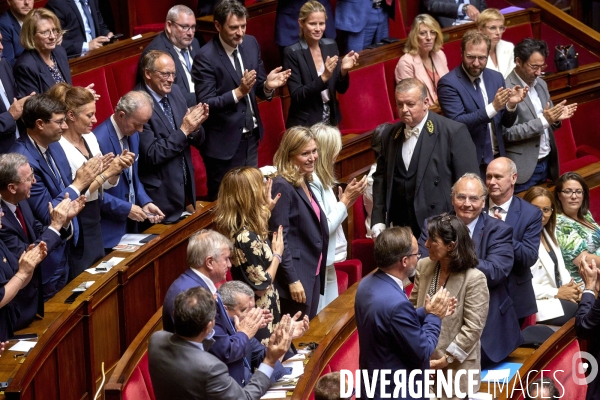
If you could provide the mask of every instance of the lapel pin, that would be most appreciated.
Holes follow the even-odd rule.
[[[434,131],[434,126],[431,120],[428,120],[426,124],[427,130],[428,131],[430,135],[432,135]]]
[[[396,140],[399,136],[403,128],[399,128],[396,133],[394,137],[394,140]]]

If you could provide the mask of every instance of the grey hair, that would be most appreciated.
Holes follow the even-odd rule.
[[[478,182],[483,191],[483,196],[486,197],[488,196],[488,190],[484,182],[480,176],[479,175],[479,174],[469,172],[467,173],[466,173],[457,180],[452,187],[451,192],[452,197],[456,192],[456,188],[459,183],[464,179],[474,180]]]
[[[254,298],[254,291],[245,283],[241,281],[236,281],[234,280],[223,283],[218,290],[222,301],[224,305],[231,309],[237,307],[237,294],[244,294],[251,298]]]
[[[196,268],[205,264],[207,257],[211,256],[216,259],[221,257],[222,248],[226,246],[232,251],[233,246],[230,240],[223,235],[213,230],[207,229],[202,229],[192,235],[189,239],[187,250],[187,263],[189,267]]]
[[[14,183],[19,181],[19,177],[18,170],[22,165],[28,164],[28,159],[24,155],[17,153],[9,153],[5,154],[0,154],[0,189],[6,189],[9,184]]]
[[[420,92],[420,100],[424,102],[427,97],[427,87],[419,80],[415,78],[407,78],[403,79],[396,85],[395,90],[396,93],[405,93],[414,88],[418,88]]]
[[[185,5],[180,4],[174,6],[170,8],[167,14],[166,21],[169,21],[174,22],[178,17],[180,13],[182,13],[186,15],[194,15],[194,13],[192,9]]]
[[[172,59],[172,56],[168,53],[158,50],[151,50],[143,57],[141,63],[142,67],[141,72],[143,76],[143,71],[147,70],[154,71],[155,65],[156,60],[163,56],[167,56]]]
[[[151,96],[147,92],[143,91],[130,91],[120,98],[115,108],[115,113],[122,111],[127,115],[130,115],[137,110],[141,108],[145,105],[150,107],[150,109],[153,109],[153,101]]]
[[[517,167],[513,160],[512,160],[509,158],[505,158],[507,165],[511,174],[517,174]]]

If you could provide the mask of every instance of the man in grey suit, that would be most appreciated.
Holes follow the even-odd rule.
[[[291,342],[291,319],[288,315],[284,316],[270,338],[265,358],[246,386],[242,389],[229,374],[226,365],[207,351],[213,343],[212,338],[216,312],[215,301],[210,291],[201,287],[195,287],[181,293],[176,297],[174,307],[174,317],[175,333],[160,331],[154,333],[150,339],[148,353],[150,374],[155,395],[157,400],[214,399],[222,400],[257,399],[264,395],[270,386],[270,377],[276,362],[287,350]]]
[[[519,173],[515,188],[515,193],[522,192],[535,185],[543,183],[548,179],[555,181],[559,175],[558,155],[553,131],[561,127],[561,121],[571,117],[577,108],[577,104],[566,105],[566,99],[557,105],[553,105],[545,80],[538,78],[547,65],[545,61],[548,54],[547,44],[541,40],[527,38],[514,47],[516,68],[506,77],[506,87],[511,88],[518,85],[529,88],[525,100],[517,105],[517,121],[509,128],[503,127],[503,137],[505,145],[506,156],[515,162]]]

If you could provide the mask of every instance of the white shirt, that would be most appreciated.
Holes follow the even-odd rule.
[[[541,159],[549,155],[551,150],[550,145],[549,133],[547,128],[551,125],[549,123],[543,115],[544,105],[542,105],[538,94],[535,88],[537,84],[537,77],[532,86],[527,85],[521,78],[518,74],[516,74],[521,82],[523,87],[529,87],[528,95],[534,107],[535,112],[538,118],[541,120],[544,130],[542,135],[540,135],[540,148],[539,152],[538,159]]]
[[[403,281],[394,276],[390,274],[386,273],[386,275],[387,275],[393,279],[399,286],[402,291],[404,292]]]
[[[82,0],[76,0],[75,3],[77,7],[81,17],[84,24],[84,29],[86,37],[86,42],[83,42],[82,47],[82,53],[87,53],[89,50],[89,42],[93,40],[91,32],[90,23],[94,24],[93,21],[88,21],[85,13],[83,7]],[[91,7],[90,12],[91,14]]]
[[[24,230],[26,230],[26,227],[22,226],[20,221],[16,214],[16,210],[17,206],[13,204],[6,201],[7,200],[2,199],[2,201],[9,209],[12,212],[16,219]],[[59,236],[60,236],[60,234],[57,230],[50,226],[47,228],[54,232]]]
[[[483,73],[476,77],[471,76],[464,68],[465,67],[461,65],[466,74],[471,81],[475,88],[475,79],[480,78],[478,87],[482,94],[483,99],[486,106],[485,110],[487,115],[490,120],[488,124],[488,130],[490,134],[491,141],[494,154],[498,154],[497,146],[497,142],[496,138],[494,134],[494,130],[491,121],[498,112],[495,109],[493,105],[489,100],[485,86],[483,78]]]
[[[408,171],[410,164],[411,160],[418,140],[419,139],[412,134],[407,140],[404,135],[404,129],[401,133],[404,138],[402,149],[402,157],[406,168]],[[421,135],[425,124],[428,118],[428,111],[422,121],[413,128],[417,128],[419,131],[419,135]]]
[[[198,270],[194,268],[190,269],[197,274],[205,283],[208,287],[210,291],[213,295],[217,293],[217,289],[216,287],[210,278],[206,276]]]
[[[497,205],[490,199],[489,202],[489,215],[491,216],[495,216],[494,210],[493,207],[497,206],[501,207],[504,211],[499,213],[503,221],[505,221],[507,216],[507,214],[513,199],[512,195],[509,200],[503,204]]]
[[[458,6],[457,12],[458,16],[457,20],[452,24],[455,25],[460,25],[471,22],[473,21],[467,16],[463,13],[462,9],[466,4],[470,4],[470,0],[455,0]]]
[[[195,88],[194,83],[192,79],[191,74],[187,67],[187,64],[183,55],[182,50],[176,46],[173,46],[177,53],[179,58],[179,60],[184,67],[183,69],[187,79],[190,90],[190,94],[195,92]],[[190,63],[194,63],[191,55],[188,48],[185,50],[188,52],[188,56],[190,60]]]

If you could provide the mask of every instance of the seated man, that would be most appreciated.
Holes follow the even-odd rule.
[[[270,377],[277,361],[291,344],[291,319],[286,314],[271,337],[264,361],[258,368],[246,387],[242,389],[228,373],[226,365],[207,351],[213,343],[211,337],[214,331],[216,311],[214,299],[210,291],[202,287],[194,287],[183,292],[176,296],[174,306],[174,322],[175,334],[164,331],[155,332],[150,339],[148,351],[149,369],[155,396],[159,400],[213,399],[220,400],[259,399],[270,387]]]
[[[471,22],[476,22],[480,13],[487,8],[486,0],[423,0],[423,5],[424,11],[434,17],[439,23],[442,28],[444,28],[455,25],[460,25]]]
[[[7,0],[9,9],[0,15],[0,32],[2,35],[2,57],[13,67],[17,59],[24,50],[20,42],[20,38],[21,26],[28,12],[33,8],[34,0]]]

